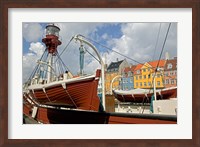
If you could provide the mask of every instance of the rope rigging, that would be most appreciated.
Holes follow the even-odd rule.
[[[39,64],[37,64],[34,69],[30,76],[29,77],[26,84],[24,85],[29,85],[31,81],[31,80],[37,71],[39,67]],[[47,54],[47,48],[46,48],[41,57],[38,61],[42,61],[42,60],[44,56],[46,52]],[[47,59],[48,54],[46,57]]]
[[[156,42],[153,56],[153,61],[154,59],[156,50],[159,38],[160,34],[161,26],[163,24],[160,23],[158,32]]]
[[[159,65],[160,60],[164,49],[165,45],[168,35],[171,24],[170,22],[168,28],[168,29],[166,34],[164,42],[162,48],[159,58],[159,61],[157,65],[156,69],[156,71]]]
[[[87,52],[95,59],[100,63],[100,60],[98,59],[91,53],[86,49],[86,53]]]
[[[60,57],[63,53],[68,47],[71,42],[74,38],[75,37],[72,37],[63,50],[60,54]],[[57,61],[57,60],[56,59],[56,61]]]

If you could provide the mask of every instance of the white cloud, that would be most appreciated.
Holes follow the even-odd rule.
[[[39,56],[41,56],[43,53],[45,49],[45,46],[39,42],[35,42],[37,43],[31,43],[30,46],[29,50]]]
[[[168,24],[169,23],[162,23],[161,28],[160,34],[157,47],[155,51],[155,47],[160,23],[125,23],[121,25],[121,30],[123,35],[119,38],[114,38],[108,41],[108,45],[113,49],[139,62],[144,62],[152,60],[157,60],[161,52],[162,47],[165,35],[167,30]],[[162,53],[169,52],[170,52],[171,57],[177,56],[177,47],[176,49],[177,39],[176,25],[177,24],[173,23],[170,30],[167,41],[165,45],[164,52]],[[116,61],[116,58],[122,59],[126,57],[117,57],[120,56],[115,53],[115,55],[112,51],[109,55],[109,59],[108,64],[112,61]],[[130,60],[128,60],[128,62],[133,62]],[[153,59],[153,57],[155,53],[155,57]],[[164,57],[164,53],[162,57],[163,59]]]
[[[36,61],[40,59],[45,49],[45,46],[40,43],[41,42],[37,42],[35,43],[31,43],[30,45],[29,52],[27,54],[23,55],[23,81],[25,82],[29,77],[36,65]]]
[[[105,32],[102,36],[102,40],[103,39],[105,40],[109,38],[108,34],[106,33]]]
[[[38,23],[23,23],[23,35],[24,39],[28,42],[35,42],[39,41],[39,38],[40,40],[42,36],[44,31],[42,30],[42,26]]]

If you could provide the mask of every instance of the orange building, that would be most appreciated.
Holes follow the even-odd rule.
[[[134,72],[134,88],[145,88],[143,89],[149,88],[153,88],[153,83],[154,75],[155,77],[156,87],[157,88],[164,88],[164,68],[166,60],[161,60],[159,61],[155,61],[147,62],[143,64],[138,64],[135,69]],[[155,74],[155,70],[158,64],[158,71],[157,69],[156,76]]]

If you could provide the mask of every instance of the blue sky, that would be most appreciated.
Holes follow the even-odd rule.
[[[82,23],[53,23],[60,28],[60,38],[63,44],[58,47],[58,52],[62,51],[73,35],[81,34],[98,42],[133,59],[143,63],[147,61],[155,60],[159,57],[162,47],[165,36],[169,23],[86,23],[80,22]],[[29,23],[23,22],[23,71],[24,79],[26,79],[34,67],[35,63],[40,57],[45,47],[41,40],[44,36],[45,28],[48,23]],[[74,40],[69,46],[68,52],[63,54],[64,61],[70,68],[71,66],[72,73],[76,74],[76,72],[78,69],[78,57],[79,53],[78,50],[79,46]],[[177,56],[177,23],[172,23],[167,40],[162,57],[163,59],[167,51],[171,58]],[[94,44],[99,51],[103,59],[107,58],[106,60],[107,64],[114,61],[118,58],[118,59],[123,61],[124,57],[117,54],[106,49],[99,45],[94,43]],[[85,69],[88,73],[94,72],[96,68],[100,68],[97,62],[87,54],[85,56],[87,57],[85,61],[86,62]],[[130,60],[126,60],[130,63],[135,64]],[[159,26],[160,28],[160,33],[158,38]],[[156,48],[155,48],[157,40],[158,39],[158,43]],[[94,51],[90,50],[91,54]]]

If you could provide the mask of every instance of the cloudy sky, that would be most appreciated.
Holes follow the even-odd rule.
[[[135,60],[141,63],[143,63],[147,61],[158,60],[160,55],[165,37],[169,24],[170,23],[55,23],[60,29],[60,37],[62,44],[58,48],[58,52],[61,53],[68,43],[72,36],[79,34],[83,35],[103,45]],[[22,32],[23,40],[23,81],[26,81],[30,75],[32,71],[36,65],[36,61],[40,58],[46,46],[41,41],[45,34],[44,35],[46,23],[23,23],[23,34]],[[61,57],[72,73],[76,75],[79,70],[79,48],[80,44],[78,42],[72,41],[66,50]],[[177,57],[177,23],[171,23],[171,25],[164,48],[162,59],[164,59],[167,51],[170,58]],[[98,44],[92,42],[96,47],[100,53],[104,61],[108,64],[112,62],[116,62],[117,57],[120,61],[126,58]],[[93,57],[86,53],[85,56],[85,60],[84,71],[87,73],[94,73],[96,68],[101,67],[98,63]],[[95,55],[93,51],[87,46],[85,46],[89,52]],[[137,64],[131,60],[127,59],[128,63]]]

